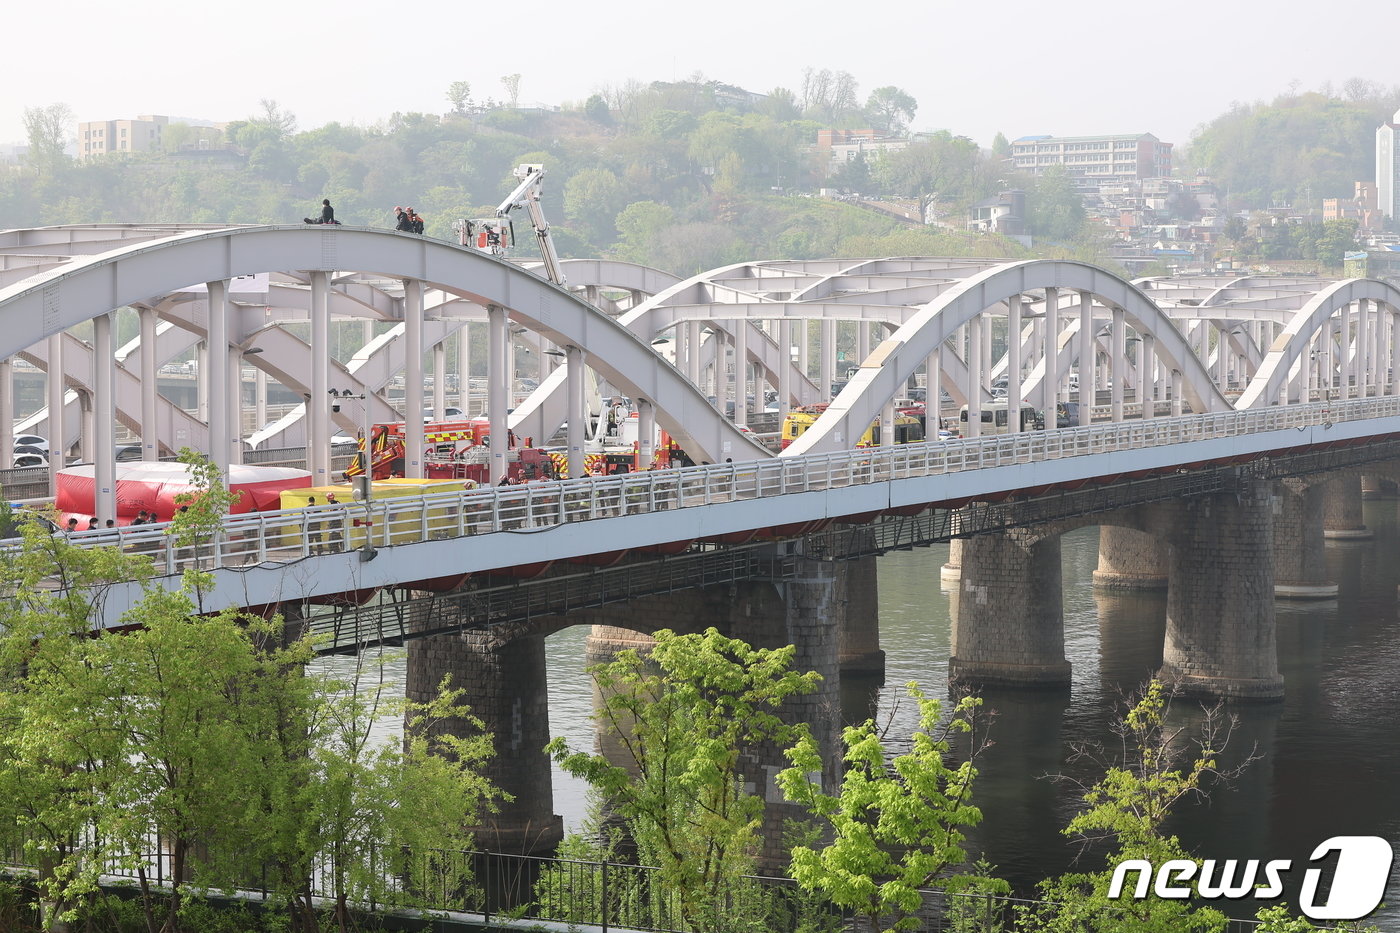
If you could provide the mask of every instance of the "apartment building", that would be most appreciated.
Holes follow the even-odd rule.
[[[1149,134],[1071,137],[1035,136],[1020,137],[1012,143],[1012,156],[1018,172],[1040,177],[1052,166],[1063,166],[1071,177],[1094,183],[1170,176],[1172,144],[1163,142]]]
[[[133,120],[119,120],[82,122],[78,124],[78,158],[83,159],[116,153],[145,152],[161,148],[162,129],[169,124],[169,118],[161,115],[142,115]]]
[[[1390,120],[1384,123],[1376,130],[1376,184],[1378,209],[1384,216],[1394,219],[1400,216],[1400,146],[1400,110]]]

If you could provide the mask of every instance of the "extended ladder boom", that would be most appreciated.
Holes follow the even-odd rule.
[[[507,218],[511,210],[520,207],[525,207],[536,235],[547,278],[553,283],[562,287],[567,284],[549,234],[548,225],[539,202],[541,181],[545,173],[542,164],[520,164],[512,174],[522,180],[496,210],[496,217]]]

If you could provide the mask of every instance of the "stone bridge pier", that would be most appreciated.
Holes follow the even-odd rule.
[[[1323,515],[1324,507],[1324,486],[1304,478],[1287,478],[1276,482],[1273,503],[1273,554],[1276,597],[1292,599],[1328,599],[1337,597],[1338,584],[1327,580]]]
[[[1150,588],[1167,584],[1167,622],[1161,674],[1190,694],[1270,700],[1282,696],[1274,627],[1274,517],[1276,505],[1296,523],[1304,521],[1306,496],[1298,492],[1298,503],[1274,496],[1274,483],[1241,477],[1236,492],[1140,506],[1043,525],[978,535],[965,539],[960,549],[960,583],[956,586],[950,679],[956,685],[1002,687],[1064,687],[1070,683],[1070,663],[1065,659],[1059,536],[1083,525],[1101,526],[1100,564],[1094,582],[1105,587]],[[1315,571],[1299,569],[1290,585],[1306,585]],[[1313,553],[1301,545],[1289,558],[1300,563]],[[1320,543],[1320,529],[1312,538],[1299,534],[1313,548]]]
[[[949,678],[953,683],[991,686],[1068,687],[1070,680],[1070,663],[1065,659],[1061,577],[1061,551],[1059,534],[1045,535],[1038,529],[1015,529],[962,539],[960,551],[961,575],[956,587]]]
[[[590,665],[610,661],[625,647],[645,651],[653,643],[649,632],[664,627],[683,633],[702,631],[710,626],[762,649],[796,645],[795,669],[820,673],[823,680],[815,693],[789,699],[780,713],[787,722],[805,722],[821,745],[825,762],[823,784],[833,791],[840,777],[840,685],[851,644],[864,646],[856,658],[870,658],[870,638],[878,652],[878,627],[873,621],[874,563],[865,564],[800,558],[795,573],[638,599],[573,615],[570,620],[592,623],[585,654]],[[766,803],[759,863],[764,870],[776,870],[788,862],[783,830],[787,820],[802,814],[785,802],[773,779],[787,764],[781,746],[763,745],[744,751],[747,790],[763,797]],[[631,764],[615,740],[599,731],[597,750],[618,765]],[[844,634],[848,619],[855,619],[856,635]]]
[[[514,799],[499,802],[499,811],[485,816],[485,822],[475,830],[479,845],[499,852],[524,854],[553,850],[563,837],[562,820],[554,812],[550,763],[543,750],[549,739],[547,683],[543,632],[499,633],[489,629],[475,629],[456,634],[434,636],[408,641],[406,689],[408,700],[423,702],[434,696],[445,675],[451,677],[452,686],[465,689],[464,701],[494,737],[495,754],[486,767],[486,777]],[[438,728],[450,734],[463,735],[472,732],[463,720],[448,720]]]
[[[1361,474],[1354,472],[1339,472],[1328,477],[1323,487],[1323,503],[1322,507],[1324,534],[1327,539],[1338,540],[1363,540],[1373,537],[1373,533],[1365,526],[1362,513],[1363,506]]]
[[[1098,568],[1092,573],[1093,586],[1109,589],[1158,590],[1166,589],[1168,584],[1168,560],[1166,543],[1158,537],[1135,529],[1116,525],[1102,525],[1100,531]]]
[[[625,647],[645,652],[653,645],[652,632],[665,627],[686,634],[712,627],[764,649],[796,645],[795,668],[822,674],[817,692],[789,700],[780,713],[789,722],[805,722],[824,749],[824,785],[834,790],[840,774],[840,689],[843,666],[871,673],[884,657],[878,646],[874,560],[842,562],[800,557],[794,562],[775,562],[772,577],[644,597],[570,614],[409,641],[406,695],[421,702],[433,695],[445,675],[466,691],[464,700],[494,737],[496,752],[486,775],[511,797],[476,830],[481,845],[505,852],[546,852],[562,839],[562,820],[554,812],[549,760],[542,750],[550,740],[544,638],[568,625],[591,625],[585,648],[588,665],[610,661]],[[787,763],[782,748],[762,746],[746,751],[746,784],[767,801],[760,865],[770,870],[787,864],[783,822],[799,812],[785,804],[773,778]],[[617,764],[627,764],[620,746],[601,732],[596,749]],[[457,735],[469,732],[466,722],[447,722],[441,728]],[[801,547],[796,542],[774,548]]]
[[[1162,677],[1177,683],[1189,695],[1276,700],[1283,695],[1283,681],[1279,672],[1275,622],[1273,544],[1273,482],[1241,478],[1236,492],[1195,497],[1154,507],[1169,542],[1169,579]]]

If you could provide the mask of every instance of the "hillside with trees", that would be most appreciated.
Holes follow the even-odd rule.
[[[904,134],[920,108],[915,98],[896,86],[879,86],[863,96],[856,78],[846,72],[808,69],[794,86],[757,94],[699,76],[676,82],[627,82],[555,109],[519,108],[517,75],[504,100],[474,101],[470,82],[455,81],[446,89],[444,113],[398,113],[370,126],[332,124],[306,129],[274,101],[263,101],[258,112],[221,128],[168,125],[161,151],[77,162],[63,153],[75,122],[67,106],[56,104],[25,111],[30,148],[25,164],[0,176],[0,228],[96,222],[295,223],[328,197],[345,224],[393,227],[393,206],[413,206],[426,218],[428,235],[449,239],[457,219],[488,216],[515,183],[510,171],[522,161],[546,165],[545,204],[556,246],[563,257],[611,256],[687,275],[740,260],[907,254],[1073,257],[1108,265],[1106,234],[1087,217],[1068,177],[1052,173],[1036,180],[1014,174],[1007,137],[999,134],[990,151],[950,131],[913,134],[901,151],[875,151],[830,169],[816,136],[823,129]],[[1353,79],[1337,91],[1291,92],[1268,103],[1242,104],[1204,125],[1177,165],[1182,174],[1206,173],[1224,193],[1229,210],[1264,209],[1278,203],[1319,205],[1323,197],[1351,197],[1353,181],[1373,177],[1374,128],[1400,104],[1400,90]],[[1001,237],[962,233],[968,206],[1012,187],[1027,191],[1025,222],[1035,249]],[[1275,258],[1319,252],[1296,243],[1261,238],[1241,254]],[[861,202],[894,200],[935,223],[916,223],[863,206]]]
[[[62,104],[26,111],[32,152],[20,171],[0,176],[0,228],[95,222],[285,223],[298,221],[326,196],[346,224],[392,227],[394,205],[413,206],[426,218],[428,235],[450,239],[454,220],[488,215],[515,183],[510,172],[519,162],[542,162],[549,173],[544,197],[557,249],[566,257],[610,255],[686,274],[746,259],[901,253],[1024,256],[1027,250],[1007,239],[958,233],[965,207],[1009,185],[1034,186],[1008,177],[1004,159],[946,131],[917,137],[901,152],[853,163],[830,178],[814,145],[820,128],[866,128],[902,134],[918,110],[914,98],[895,86],[877,87],[862,99],[855,78],[844,72],[807,70],[797,91],[777,87],[763,96],[702,78],[611,87],[578,104],[552,110],[511,108],[510,101],[475,103],[468,82],[455,82],[447,88],[445,114],[396,113],[374,126],[327,125],[305,130],[275,101],[263,101],[259,112],[222,128],[170,125],[161,151],[77,162],[61,154],[65,128],[71,133],[72,115]],[[823,188],[910,199],[949,221],[945,226],[926,226],[816,194]],[[1056,253],[1095,253],[1080,228],[1059,223],[1044,232],[1064,245]]]
[[[1352,198],[1355,181],[1375,179],[1375,130],[1400,107],[1400,86],[1386,87],[1359,79],[1350,79],[1339,90],[1329,87],[1307,92],[1291,91],[1268,103],[1236,104],[1230,111],[1205,124],[1193,138],[1184,161],[1190,171],[1208,174],[1225,195],[1229,206],[1234,210],[1265,209],[1276,206],[1319,207],[1322,198]]]

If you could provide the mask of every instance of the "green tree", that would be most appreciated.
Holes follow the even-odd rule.
[[[832,176],[831,181],[834,186],[845,191],[858,193],[870,191],[872,176],[867,162],[863,153],[857,153],[854,158],[843,164]]]
[[[651,201],[638,201],[629,205],[616,216],[615,226],[620,235],[615,251],[620,259],[646,264],[656,243],[664,232],[675,224],[675,212],[668,206]]]
[[[1350,217],[1325,221],[1316,240],[1316,259],[1330,266],[1341,266],[1344,252],[1360,249],[1356,237],[1358,222]]]
[[[976,770],[970,758],[950,767],[952,736],[974,732],[974,715],[982,701],[969,697],[960,701],[947,721],[941,721],[940,703],[925,696],[912,681],[906,688],[919,707],[919,724],[907,753],[890,757],[873,720],[844,730],[845,768],[838,795],[825,794],[814,776],[822,773],[821,751],[809,735],[787,752],[792,766],[779,773],[776,781],[788,799],[805,807],[817,821],[818,835],[831,841],[819,846],[800,845],[792,850],[791,876],[805,889],[820,892],[834,903],[863,917],[871,930],[916,928],[919,922],[914,913],[924,904],[921,891],[944,873],[966,863],[963,829],[981,822],[981,811],[970,802]],[[953,879],[951,887],[970,886],[969,877]]]
[[[34,523],[21,523],[24,546],[0,555],[0,719],[0,843],[24,851],[39,869],[33,881],[48,929],[64,929],[107,865],[122,864],[140,877],[148,930],[177,931],[188,884],[199,890],[240,886],[268,866],[280,880],[283,899],[306,931],[316,929],[309,892],[313,864],[327,864],[340,929],[351,926],[348,905],[355,901],[412,903],[414,886],[435,883],[458,890],[470,876],[460,858],[435,854],[469,846],[471,826],[495,793],[480,771],[492,744],[446,684],[432,703],[401,706],[406,720],[403,745],[369,742],[369,722],[383,709],[379,692],[302,672],[313,650],[304,639],[285,646],[280,621],[199,611],[203,572],[188,568],[178,590],[152,586],[116,630],[93,631],[105,587],[148,580],[151,560],[109,548],[78,548]],[[198,482],[176,524],[177,545],[197,551],[229,500],[213,467],[189,457]],[[172,897],[156,899],[144,872],[157,834],[170,859]],[[447,719],[479,729],[463,739],[444,735],[441,726]],[[402,884],[413,856],[413,887]]]
[[[56,102],[45,107],[25,108],[23,118],[28,147],[26,162],[31,171],[40,176],[52,176],[69,163],[65,148],[70,137],[73,120],[72,110],[65,104]]]
[[[762,798],[744,792],[743,785],[761,780],[744,751],[765,743],[784,745],[805,734],[805,729],[783,724],[777,712],[788,697],[813,690],[819,675],[792,670],[795,648],[757,649],[710,629],[699,635],[678,635],[666,629],[655,634],[656,644],[646,659],[633,650],[622,651],[613,662],[589,668],[603,702],[597,716],[600,727],[615,737],[627,761],[621,764],[570,749],[562,738],[551,743],[547,749],[564,770],[586,780],[625,821],[641,862],[659,867],[661,884],[673,892],[688,930],[723,930],[723,916],[714,913],[722,896],[752,867],[763,806]]]
[[[604,98],[599,94],[594,93],[585,101],[584,112],[588,119],[602,126],[609,126],[613,123],[611,113]]]
[[[873,90],[869,96],[865,108],[865,113],[870,124],[874,128],[888,134],[901,134],[917,112],[917,101],[906,92],[896,86],[885,86]]]
[[[936,199],[948,201],[967,201],[980,196],[979,173],[981,154],[976,144],[966,137],[954,136],[946,131],[942,131],[912,143],[902,151],[891,153],[880,163],[877,181],[893,193],[920,199],[921,216],[927,216],[927,207]]]
[[[380,664],[360,665],[351,683],[327,682],[321,700],[319,726],[312,744],[313,770],[307,793],[301,795],[303,852],[320,854],[333,901],[333,917],[341,933],[354,926],[350,904],[372,902],[414,905],[413,889],[404,890],[395,878],[410,877],[425,890],[459,890],[471,876],[459,853],[471,847],[470,827],[493,805],[498,792],[480,773],[493,751],[491,736],[460,702],[461,693],[444,681],[435,700],[423,704],[388,698]],[[405,724],[402,746],[377,742],[371,736],[372,723],[387,715],[403,715]],[[449,723],[470,728],[472,734],[457,736],[443,727]]]
[[[520,85],[522,76],[518,73],[502,76],[500,80],[506,92],[506,105],[513,110],[518,108],[519,103]]]
[[[446,98],[452,105],[453,112],[459,114],[464,113],[471,100],[471,84],[466,81],[455,81],[449,84],[446,94]]]
[[[596,248],[600,249],[614,240],[617,234],[613,221],[626,202],[626,196],[622,185],[615,174],[605,168],[589,168],[575,174],[564,184],[564,213],[566,218],[589,237]]]
[[[1027,194],[1027,225],[1030,233],[1037,237],[1059,241],[1073,241],[1082,234],[1086,217],[1081,197],[1074,189],[1070,177],[1063,166],[1051,166],[1042,176],[1036,179],[1034,186]]]
[[[1144,859],[1154,865],[1189,856],[1178,838],[1164,832],[1165,820],[1183,800],[1203,795],[1206,782],[1231,778],[1252,761],[1253,756],[1226,772],[1219,768],[1217,758],[1229,737],[1219,718],[1219,708],[1208,710],[1197,740],[1188,743],[1182,729],[1170,725],[1167,688],[1154,679],[1127,713],[1118,730],[1123,741],[1122,760],[1105,763],[1104,778],[1083,792],[1085,809],[1072,819],[1063,832],[1086,846],[1109,844],[1108,864],[1115,865],[1126,859]],[[1022,922],[1047,933],[1202,933],[1224,929],[1225,917],[1213,908],[1195,908],[1187,901],[1159,897],[1153,892],[1141,900],[1108,899],[1112,870],[1072,873],[1041,883],[1040,890],[1045,902],[1029,905],[1022,911]]]

